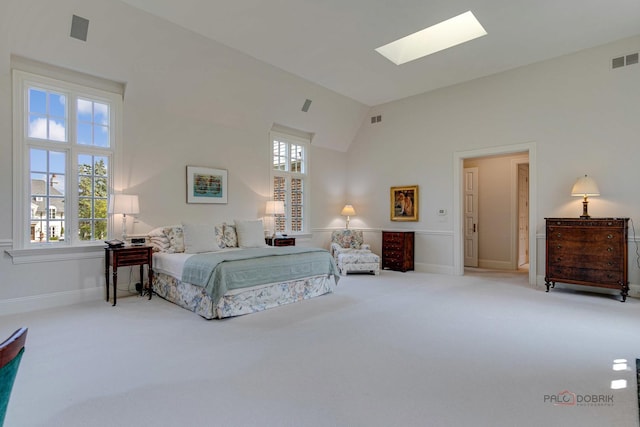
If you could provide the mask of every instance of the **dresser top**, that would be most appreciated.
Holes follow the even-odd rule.
[[[545,218],[545,220],[552,221],[560,220],[563,221],[583,221],[588,220],[592,221],[619,220],[627,220],[630,218],[618,217],[604,217],[602,218],[592,217],[590,218]]]

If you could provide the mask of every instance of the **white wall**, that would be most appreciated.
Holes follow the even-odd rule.
[[[544,234],[544,217],[578,217],[581,212],[581,202],[568,194],[577,176],[587,173],[597,180],[603,196],[591,200],[589,209],[592,216],[627,216],[640,222],[640,201],[636,189],[640,173],[636,163],[640,153],[638,138],[640,134],[640,64],[611,71],[609,66],[611,57],[640,50],[640,36],[625,40],[421,95],[374,107],[369,115],[382,114],[382,123],[364,124],[349,151],[349,197],[371,227],[416,230],[416,269],[429,270],[453,269],[453,227],[451,212],[453,208],[453,158],[456,153],[494,147],[532,144],[536,147],[537,182],[537,222],[531,225],[539,235]],[[389,220],[388,192],[391,185],[420,185],[420,221],[413,223],[394,223]],[[640,283],[633,242],[630,250],[630,282]],[[544,240],[538,240],[538,276],[544,276]],[[449,214],[445,219],[436,215],[438,208],[448,209]]]
[[[82,0],[6,0],[0,3],[0,112],[0,192],[3,202],[0,208],[0,247],[9,250],[12,243],[12,191],[11,54],[124,83],[124,173],[116,178],[116,189],[139,194],[141,213],[128,234],[144,233],[154,227],[182,221],[220,221],[262,216],[269,191],[269,131],[274,123],[314,134],[311,152],[311,227],[322,231],[340,221],[339,212],[346,199],[346,156],[343,151],[354,138],[369,108],[359,103],[289,74],[116,1]],[[18,265],[3,251],[0,261],[0,313],[52,303],[57,304],[102,297],[104,280],[104,255],[100,251],[87,259]],[[209,166],[229,170],[229,202],[225,205],[187,205],[186,200],[186,165]],[[69,37],[72,13],[90,19],[87,43]],[[314,100],[308,113],[299,111],[306,98]],[[314,238],[300,244],[315,244]]]

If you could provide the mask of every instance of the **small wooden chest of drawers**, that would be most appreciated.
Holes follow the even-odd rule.
[[[382,231],[382,269],[387,268],[404,272],[414,269],[414,232]]]
[[[583,219],[561,218],[546,218],[546,269],[545,282],[547,291],[558,282],[614,289],[620,289],[623,303],[628,295],[628,250],[627,246],[628,226],[628,218],[599,218]]]

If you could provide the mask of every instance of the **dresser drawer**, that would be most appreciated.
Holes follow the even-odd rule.
[[[388,244],[395,243],[402,244],[404,241],[404,235],[401,233],[385,233],[383,236],[383,242]]]
[[[556,243],[551,243],[548,248],[548,253],[551,257],[576,255],[574,256],[587,257],[584,262],[590,262],[595,261],[599,258],[605,258],[607,259],[620,256],[623,249],[618,245],[577,245],[566,242],[558,242]]]
[[[552,266],[547,273],[549,280],[555,280],[561,282],[564,280],[571,281],[577,281],[593,283],[594,285],[601,284],[621,285],[623,278],[621,272],[618,270],[602,270],[565,266]]]
[[[564,229],[559,227],[555,227],[549,230],[549,238],[551,242],[570,242],[596,244],[600,243],[615,242],[619,241],[623,237],[623,232],[620,230],[596,230],[581,228],[573,230],[569,229]]]
[[[566,254],[560,253],[555,253],[550,255],[549,264],[551,266],[560,266],[573,267],[588,268],[596,270],[614,270],[622,268],[620,256],[614,256],[604,257],[597,255]]]
[[[382,268],[388,268],[394,270],[401,270],[402,268],[402,260],[396,259],[386,259],[384,260]]]

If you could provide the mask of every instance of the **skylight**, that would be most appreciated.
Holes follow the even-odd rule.
[[[464,13],[407,36],[375,49],[379,53],[397,65],[400,65],[437,52],[483,36],[488,34],[470,10]]]

